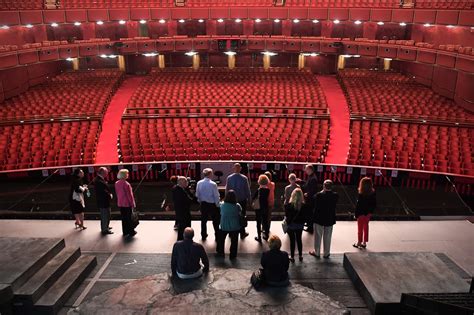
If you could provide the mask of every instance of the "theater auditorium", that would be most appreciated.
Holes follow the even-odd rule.
[[[474,0],[0,0],[0,314],[17,314],[463,314],[474,314]]]

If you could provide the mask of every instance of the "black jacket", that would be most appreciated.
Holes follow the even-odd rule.
[[[263,253],[261,259],[261,264],[263,268],[264,272],[265,281],[276,282],[280,282],[284,281],[288,279],[289,259],[287,252],[279,250],[270,250]]]
[[[269,208],[269,202],[268,202],[270,191],[268,188],[259,188],[254,194],[253,199],[251,200],[255,200],[257,197],[258,195],[260,204],[260,208],[259,210],[267,211]]]
[[[317,193],[315,197],[315,209],[313,217],[313,222],[319,225],[324,226],[333,226],[336,222],[336,207],[339,197],[337,193],[333,191],[322,191]]]
[[[83,179],[78,177],[74,177],[71,183],[71,187],[69,195],[69,202],[72,202],[73,200],[72,198],[73,192],[80,193],[84,192],[79,188],[82,187],[84,185],[83,180]]]
[[[186,221],[191,219],[190,209],[193,199],[193,198],[187,190],[176,184],[172,189],[172,196],[174,207],[176,214],[176,221]]]
[[[369,195],[365,195],[359,194],[356,206],[355,214],[356,218],[360,216],[361,215],[366,215],[371,214],[375,211],[376,207],[376,195],[374,191],[373,193]]]
[[[304,184],[302,187],[303,193],[307,194],[306,203],[307,205],[314,206],[314,198],[318,190],[318,181],[317,177],[315,173],[313,173]],[[313,210],[315,209],[310,209]]]
[[[178,242],[174,244],[172,252],[171,266],[172,272],[175,276],[178,271],[181,274],[192,274],[198,271],[201,267],[200,262],[204,265],[203,270],[206,273],[209,269],[209,260],[204,248],[201,244],[196,243],[191,240],[178,241]]]
[[[306,215],[307,215],[306,211],[307,208],[305,204],[303,204],[301,209],[298,211],[292,204],[289,204],[285,205],[285,214],[286,222],[289,224],[295,223],[296,224],[304,224],[306,221]]]
[[[110,206],[111,197],[110,196],[112,192],[111,191],[105,179],[100,176],[96,176],[93,181],[94,187],[95,187],[96,199],[98,208],[109,208]]]

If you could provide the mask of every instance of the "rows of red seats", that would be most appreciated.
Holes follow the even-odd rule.
[[[129,8],[127,7],[136,8],[159,7],[175,7],[175,0],[60,0],[60,8]]]
[[[221,160],[288,161],[301,161],[324,162],[325,153],[329,139],[329,120],[277,118],[234,118],[204,117],[202,118],[167,118],[127,119],[123,120],[119,140],[121,159],[125,163],[149,161]]]
[[[95,158],[95,154],[96,144],[100,129],[100,121],[77,121],[75,122],[58,122],[12,125],[0,126],[0,170],[8,170],[83,164],[90,164],[94,162]]]
[[[366,121],[353,121],[351,125],[352,131],[351,145],[347,164],[354,164],[393,168],[412,169],[470,175],[474,175],[473,159],[474,137],[474,128],[451,127],[436,125]]]
[[[474,116],[456,105],[454,101],[445,97],[435,93],[431,89],[416,82],[411,78],[399,73],[360,69],[348,69],[340,71],[338,77],[345,93],[350,107],[351,114],[361,115],[365,116],[411,118],[419,119],[448,120],[459,122],[464,121],[474,121]]]
[[[63,73],[50,79],[45,83],[31,88],[26,92],[10,99],[0,104],[0,118],[4,120],[41,118],[92,116],[95,115],[102,115],[109,103],[123,76],[122,72],[114,70],[97,70],[95,71],[84,71]]]
[[[470,0],[415,0],[415,8],[426,9],[434,8],[435,9],[470,9],[474,8],[474,1]]]
[[[315,76],[308,72],[299,71],[295,69],[276,69],[269,71],[257,68],[245,68],[232,70],[215,68],[208,68],[197,71],[182,70],[160,71],[154,73],[145,79],[129,101],[128,108],[135,108],[143,107],[147,108],[211,106],[215,107],[228,106],[244,108],[249,107],[282,107],[295,108],[299,107],[316,108],[327,108],[325,96]]]
[[[43,5],[44,1],[42,0],[1,0],[0,3],[0,9],[3,10],[24,10],[39,9],[43,9]]]

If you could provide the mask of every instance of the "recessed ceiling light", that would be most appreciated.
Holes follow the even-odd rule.
[[[384,22],[383,21],[380,21],[376,23],[381,26],[382,25],[384,25]]]
[[[355,22],[354,20],[354,24],[359,25],[362,23],[360,20],[356,20]]]
[[[199,23],[203,23],[205,21],[203,19],[199,19],[198,21]]]
[[[161,24],[163,24],[167,22],[163,19],[160,19],[159,22]]]
[[[221,18],[216,21],[220,23],[221,23],[225,21]]]
[[[239,18],[235,19],[236,24],[237,23],[240,23],[242,20]]]
[[[316,24],[317,23],[319,23],[319,20],[315,19],[312,21],[312,22]]]
[[[454,28],[456,26],[452,25],[447,25],[448,28]]]
[[[408,25],[404,22],[399,23],[400,26],[404,26]]]
[[[32,24],[28,24],[24,27],[31,28],[34,26]]]
[[[96,23],[99,25],[103,25],[105,23],[102,21],[97,21]]]
[[[432,25],[428,23],[426,23],[422,26],[426,27],[430,27]]]
[[[294,19],[293,21],[294,23],[298,23],[301,21],[298,19]]]
[[[261,21],[262,20],[258,18],[254,21],[257,23],[260,23]]]
[[[337,19],[332,22],[335,24],[339,24],[340,22],[341,21]]]
[[[76,26],[80,26],[81,24],[81,22],[75,22],[74,25]]]
[[[184,19],[180,19],[179,22],[180,23],[185,23],[185,20]]]
[[[147,21],[142,19],[142,20],[139,21],[140,24],[146,24],[147,22]]]
[[[274,21],[275,23],[279,23],[280,21],[280,19],[275,19]]]
[[[58,27],[59,25],[58,24],[53,22],[52,24],[51,22],[51,26],[54,27]]]

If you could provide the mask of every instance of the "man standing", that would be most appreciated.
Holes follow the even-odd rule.
[[[314,166],[310,164],[305,166],[305,173],[307,174],[308,178],[304,185],[301,187],[304,193],[305,201],[308,211],[308,216],[306,224],[307,226],[306,232],[313,234],[313,223],[312,221],[315,204],[314,202],[314,198],[317,192],[318,180],[314,170]]]
[[[172,197],[175,210],[176,214],[176,218],[178,225],[178,234],[177,239],[178,241],[183,239],[183,234],[186,227],[191,227],[191,216],[190,209],[193,198],[188,189],[188,183],[187,178],[182,176],[178,176],[177,183],[172,190]]]
[[[310,251],[309,254],[318,258],[320,257],[321,240],[323,240],[324,250],[324,258],[329,258],[333,226],[336,222],[336,207],[338,200],[338,194],[332,190],[333,186],[333,182],[330,180],[325,180],[323,184],[323,190],[315,195],[315,206],[316,206],[313,219],[314,223],[314,230],[316,230],[316,234],[314,240],[314,251]]]
[[[172,274],[182,279],[192,279],[200,277],[204,273],[209,272],[209,262],[208,257],[203,246],[193,241],[194,231],[192,228],[188,227],[184,231],[182,237],[184,240],[179,241],[174,244],[172,252],[171,264]],[[201,262],[203,266],[201,269]]]
[[[102,235],[113,234],[109,225],[110,223],[110,216],[111,212],[110,201],[112,200],[113,196],[105,178],[106,178],[109,172],[107,168],[103,167],[99,167],[98,174],[94,180],[94,184],[96,195],[97,204],[100,212],[101,222],[101,231]]]
[[[246,213],[247,205],[251,197],[250,186],[248,179],[246,176],[240,173],[242,168],[239,163],[235,163],[233,167],[233,173],[227,177],[226,184],[226,195],[229,190],[234,190],[237,197],[238,204],[240,204],[242,211],[241,215],[245,217]],[[245,230],[245,226],[242,226],[240,232],[241,239],[243,239],[249,235]]]
[[[220,198],[218,190],[217,185],[211,178],[213,174],[213,170],[210,168],[205,168],[203,171],[204,178],[197,183],[196,191],[196,195],[197,199],[200,204],[201,216],[201,232],[202,240],[205,241],[208,235],[207,232],[207,223],[209,216],[211,219],[213,224],[215,235],[215,240],[218,241],[220,219],[219,206]]]

